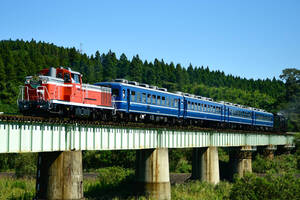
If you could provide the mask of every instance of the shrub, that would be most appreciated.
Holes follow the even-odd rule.
[[[263,157],[258,154],[252,164],[253,172],[260,173],[272,172],[277,173],[281,173],[288,172],[295,173],[297,170],[297,158],[293,155],[281,155],[274,157],[274,159],[273,160],[269,159]]]
[[[170,172],[191,172],[187,169],[190,168],[185,164],[191,163],[192,159],[192,148],[188,149],[169,149],[169,164]],[[182,167],[186,169],[182,169],[178,170],[178,168],[180,168]],[[182,170],[184,171],[180,171],[180,170]],[[185,166],[182,166],[183,165]]]
[[[135,166],[135,161],[136,157],[135,155],[136,151],[134,150],[129,151],[121,150],[116,150],[112,151],[83,151],[83,167],[85,171],[94,171],[94,169],[113,166],[119,166],[125,168],[134,168]]]
[[[191,173],[192,169],[192,165],[188,163],[188,161],[186,159],[182,158],[182,160],[181,158],[177,164],[175,171],[177,173]]]
[[[99,174],[98,175],[98,179],[95,181],[85,181],[84,184],[84,193],[85,197],[93,199],[107,199],[118,198],[122,197],[122,199],[129,197],[134,193],[133,190],[134,186],[135,186],[133,182],[134,178],[134,171],[130,169],[126,169],[119,167],[106,167],[108,168],[103,168],[96,170]]]
[[[229,199],[231,185],[229,183],[225,182],[221,182],[215,186],[212,184],[205,182],[194,181],[190,181],[190,182],[178,185],[174,185],[171,189],[172,191],[171,196],[172,194],[172,199],[187,199],[194,200],[198,199],[209,200],[224,199]]]
[[[267,199],[276,199],[280,200],[285,199],[300,199],[300,180],[291,174],[287,174],[279,175],[269,174],[265,177],[259,177],[253,174],[247,174],[242,178],[237,178],[234,183],[232,189],[230,193],[230,199],[235,200],[244,200]]]
[[[108,168],[103,168],[96,170],[98,173],[99,182],[104,185],[117,185],[125,181],[132,180],[134,177],[134,171],[130,169],[126,169],[119,167],[106,167]]]
[[[17,177],[34,177],[36,174],[37,155],[36,153],[24,153],[22,154],[18,154],[15,161],[15,172]]]

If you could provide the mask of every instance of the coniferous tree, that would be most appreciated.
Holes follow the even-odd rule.
[[[103,67],[101,61],[101,59],[99,51],[96,51],[94,61],[95,77],[95,81],[97,82],[101,82],[103,79]]]
[[[129,75],[131,79],[136,81],[141,82],[142,78],[142,66],[143,64],[141,60],[140,60],[138,55],[134,56],[131,62],[129,70]]]

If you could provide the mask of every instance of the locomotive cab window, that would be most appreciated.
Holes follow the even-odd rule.
[[[56,76],[56,78],[63,78],[62,72],[58,72]]]
[[[64,76],[64,82],[67,83],[71,83],[70,73],[69,75],[69,73],[65,73]]]

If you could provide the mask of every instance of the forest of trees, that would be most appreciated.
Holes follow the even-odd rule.
[[[93,83],[103,81],[109,81],[116,78],[123,78],[166,88],[171,91],[181,91],[203,96],[210,97],[216,100],[221,100],[261,108],[271,112],[275,112],[283,110],[287,110],[288,102],[294,102],[297,98],[293,92],[299,92],[299,71],[296,70],[294,80],[289,80],[292,71],[287,71],[280,77],[287,82],[285,83],[281,80],[274,79],[256,80],[242,78],[226,74],[220,71],[211,71],[208,67],[200,66],[191,66],[185,67],[178,64],[164,62],[164,60],[144,61],[137,55],[130,59],[123,54],[118,58],[114,52],[110,51],[102,54],[98,51],[93,55],[82,54],[75,48],[66,48],[43,42],[37,42],[32,39],[31,41],[15,40],[4,40],[0,41],[0,111],[9,112],[17,112],[16,102],[19,92],[18,86],[23,85],[25,75],[33,75],[43,68],[64,66],[65,67],[70,67],[74,70],[82,73],[84,82]],[[291,82],[292,85],[296,84],[296,89],[287,90],[286,85]]]

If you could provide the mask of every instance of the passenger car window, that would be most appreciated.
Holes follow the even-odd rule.
[[[175,103],[174,107],[177,108],[178,106],[178,99],[175,99],[174,103],[175,101]]]
[[[150,104],[151,102],[151,94],[148,94],[147,97],[147,103]]]
[[[142,93],[142,103],[146,103],[146,93]]]
[[[141,93],[139,92],[137,92],[137,102],[140,103],[141,101]]]
[[[152,104],[156,104],[156,95],[152,95]]]
[[[133,101],[134,103],[135,99],[135,91],[131,91],[131,101]]]
[[[162,104],[164,107],[165,103],[165,97],[162,97]]]
[[[157,96],[157,105],[160,105],[161,103],[161,97],[159,96]]]

